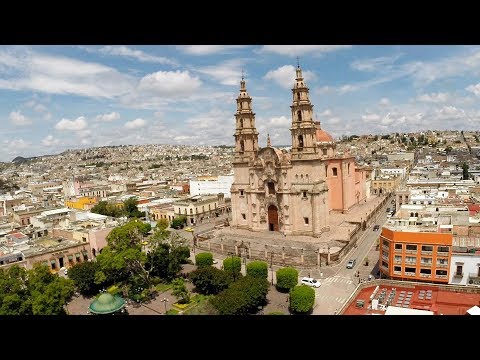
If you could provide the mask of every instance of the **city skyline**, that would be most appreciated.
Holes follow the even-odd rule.
[[[290,117],[291,94],[298,57],[310,94],[316,120],[321,121],[322,128],[337,138],[343,135],[362,134],[382,134],[430,129],[441,130],[475,130],[480,116],[480,109],[475,100],[480,94],[480,80],[476,79],[480,71],[480,46],[326,45],[202,45],[112,46],[83,46],[0,46],[0,140],[2,144],[0,161],[10,162],[16,156],[38,156],[58,153],[68,149],[115,145],[158,144],[189,145],[233,145],[235,101],[243,71],[248,92],[252,95],[260,146],[265,146],[268,132],[273,146],[290,144]]]

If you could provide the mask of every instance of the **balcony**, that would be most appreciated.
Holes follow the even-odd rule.
[[[402,249],[396,249],[395,247],[395,251],[394,249],[395,253],[397,253],[401,254],[402,253]]]
[[[437,251],[437,256],[443,256],[448,257],[449,253],[450,252],[445,252]]]
[[[402,272],[400,271],[394,271],[393,274],[396,275],[401,276],[402,274]]]
[[[412,266],[416,266],[417,262],[415,260],[414,262],[410,261],[405,261],[405,265]]]
[[[433,251],[428,251],[422,250],[421,253],[423,255],[430,255],[430,257],[433,253]]]
[[[389,260],[388,256],[382,255],[382,259],[386,261],[387,262],[389,262]]]
[[[456,278],[463,278],[464,274],[463,272],[461,273],[455,272],[453,277]]]
[[[441,279],[447,279],[447,275],[435,275],[436,278]]]
[[[420,277],[426,278],[430,278],[431,276],[431,274],[420,273],[420,275],[419,273]]]
[[[404,251],[408,254],[417,254],[418,250],[406,250]]]
[[[480,274],[476,273],[469,273],[469,278],[467,282],[467,284],[472,285],[480,285]]]
[[[397,264],[401,264],[402,262],[402,260],[400,259],[394,259],[394,263]]]
[[[446,268],[448,267],[448,263],[442,263],[444,264],[437,263],[436,266],[438,268]]]
[[[426,267],[431,267],[432,265],[432,263],[421,262],[421,264],[420,262],[421,266]]]
[[[382,250],[383,250],[388,252],[389,250],[389,246],[383,245],[382,246]]]
[[[404,272],[405,276],[409,276],[414,277],[416,276],[416,273],[414,272],[405,272],[405,274]]]

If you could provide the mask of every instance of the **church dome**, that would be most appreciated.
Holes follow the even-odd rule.
[[[125,304],[125,302],[120,296],[116,295],[114,296],[108,293],[103,293],[95,300],[90,304],[89,308],[90,312],[97,314],[107,314],[115,312],[123,308]]]
[[[320,122],[316,121],[318,122],[315,122],[316,126],[316,142],[334,142],[334,140],[330,134],[324,130],[320,128]]]

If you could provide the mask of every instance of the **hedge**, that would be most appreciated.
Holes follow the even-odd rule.
[[[204,252],[196,254],[195,259],[196,264],[198,268],[204,267],[205,266],[209,266],[213,265],[213,257],[212,253]]]
[[[247,264],[247,266],[246,271],[247,275],[254,276],[252,277],[267,278],[268,276],[268,265],[266,262],[260,261],[253,261]]]
[[[298,272],[295,268],[285,267],[287,268],[282,268],[276,271],[276,286],[278,290],[284,292],[288,291],[298,284]]]
[[[207,266],[198,269],[190,273],[189,276],[190,279],[195,286],[197,291],[201,294],[209,295],[212,294],[217,294],[228,287],[229,283],[231,282],[230,277],[222,270],[216,268],[212,266]]]
[[[308,286],[302,285],[298,285],[293,288],[290,292],[290,310],[295,313],[304,314],[310,312],[313,307],[315,298],[315,293],[314,289]]]
[[[235,278],[235,280],[239,279],[240,278],[241,266],[241,258],[236,256],[229,256],[223,260],[223,268],[226,273],[230,276]]]

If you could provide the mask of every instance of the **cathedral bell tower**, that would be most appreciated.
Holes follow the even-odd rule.
[[[242,73],[242,79],[240,83],[240,93],[237,99],[237,110],[235,114],[236,124],[236,128],[234,136],[235,138],[235,153],[234,162],[238,163],[247,162],[257,154],[259,149],[258,142],[258,132],[255,126],[255,114],[252,110],[252,99],[247,92],[244,78]]]
[[[316,126],[313,120],[313,106],[310,101],[309,96],[309,91],[303,79],[301,67],[297,62],[296,76],[296,80],[292,90],[293,96],[293,102],[291,106],[292,116],[292,125],[290,129],[292,138],[292,160],[305,159],[312,158],[308,155],[316,154]]]

